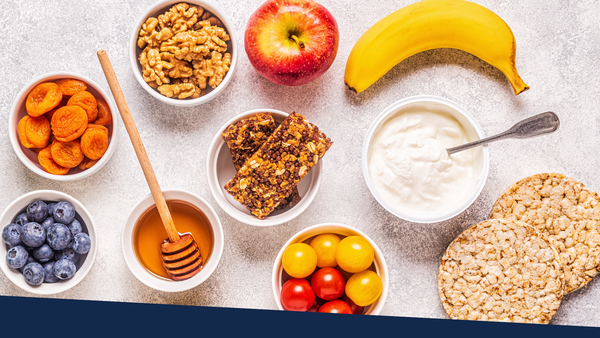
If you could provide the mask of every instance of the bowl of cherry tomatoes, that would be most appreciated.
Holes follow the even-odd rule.
[[[297,233],[282,247],[275,261],[272,278],[274,296],[279,309],[290,311],[378,315],[381,311],[388,293],[388,269],[384,258],[380,250],[368,236],[360,231],[344,224],[332,223],[325,223],[312,226]]]

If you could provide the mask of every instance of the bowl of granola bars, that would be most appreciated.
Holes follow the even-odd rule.
[[[321,159],[332,144],[331,140],[313,124],[297,113],[288,114],[281,111],[270,109],[255,109],[236,116],[227,122],[216,134],[209,148],[207,159],[207,177],[211,193],[221,208],[233,218],[244,223],[257,226],[270,226],[288,222],[306,210],[316,196],[322,178],[322,163]]]
[[[210,101],[222,92],[231,80],[237,60],[237,42],[233,27],[221,11],[208,2],[192,0],[183,2],[180,0],[159,1],[142,14],[131,32],[129,51],[131,65],[135,76],[139,83],[151,96],[167,104],[184,107],[196,106]]]

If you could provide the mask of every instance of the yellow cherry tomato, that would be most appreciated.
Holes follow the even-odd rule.
[[[346,283],[345,290],[346,295],[357,305],[363,307],[370,305],[376,301],[381,295],[383,287],[380,277],[374,272],[370,270],[365,270],[351,276]]]
[[[344,270],[351,273],[357,273],[365,270],[372,264],[374,257],[374,250],[370,243],[364,238],[360,236],[349,236],[340,241],[337,248],[336,257],[337,264]]]
[[[304,243],[296,243],[289,246],[284,252],[282,259],[283,267],[287,274],[294,278],[304,278],[310,275],[315,269],[317,265],[317,256],[313,248]]]
[[[317,265],[319,268],[330,267],[334,267],[337,265],[336,256],[337,247],[340,242],[340,238],[334,234],[321,234],[313,239],[310,243],[310,246],[315,250],[317,257]]]

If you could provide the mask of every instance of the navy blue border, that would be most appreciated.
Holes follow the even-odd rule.
[[[93,336],[118,337],[129,335],[133,337],[158,336],[175,338],[186,337],[351,337],[365,338],[386,336],[403,337],[505,337],[515,336],[542,337],[562,337],[578,335],[600,336],[600,328],[570,326],[478,322],[383,316],[368,316],[286,312],[280,311],[131,303],[33,298],[0,296],[0,337],[71,337],[76,338]]]

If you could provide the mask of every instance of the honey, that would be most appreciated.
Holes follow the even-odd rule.
[[[172,280],[165,269],[161,259],[160,246],[168,237],[155,204],[152,207],[145,211],[137,221],[134,228],[132,241],[135,253],[138,260],[147,271],[158,278],[165,280]],[[210,222],[207,217],[201,210],[189,203],[179,200],[167,200],[167,205],[170,211],[175,225],[180,234],[191,233],[199,247],[203,261],[202,268],[206,265],[210,258],[214,245],[214,236]]]

